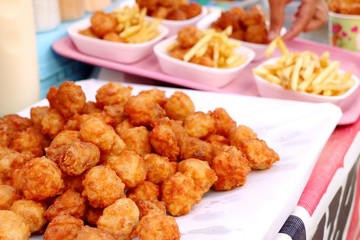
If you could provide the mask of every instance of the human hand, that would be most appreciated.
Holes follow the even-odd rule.
[[[307,32],[315,30],[321,27],[327,22],[328,18],[327,11],[328,13],[328,6],[326,0],[302,0],[294,16],[294,20],[290,28],[283,37],[284,40],[292,39],[298,35],[302,32]],[[280,31],[284,23],[285,11],[286,5],[293,0],[269,0],[270,14],[270,27],[269,40],[272,40],[276,35],[280,34]]]

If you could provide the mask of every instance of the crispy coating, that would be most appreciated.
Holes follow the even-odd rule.
[[[48,207],[44,215],[50,221],[59,215],[70,215],[76,218],[81,219],[84,217],[86,209],[86,204],[87,206],[86,200],[81,194],[73,190],[69,189],[69,190],[65,191],[62,195],[55,199],[54,203]]]
[[[190,212],[191,208],[196,204],[200,202],[201,198],[201,189],[195,185],[194,180],[190,177],[187,176],[180,172],[176,172],[175,174],[171,176],[162,183],[161,188],[161,199],[166,205],[167,212],[173,216],[181,216],[186,214]]]
[[[188,26],[190,27],[186,27],[178,31],[177,38],[178,43],[181,48],[186,48],[184,49],[190,48],[196,44],[203,36],[204,35],[202,31],[194,26]]]
[[[131,124],[138,126],[142,125],[146,127],[153,127],[155,122],[159,119],[166,116],[166,113],[159,103],[158,104],[151,94],[139,94],[135,96],[132,96],[125,105],[124,108],[125,112],[128,114]]]
[[[159,200],[160,198],[160,190],[159,186],[149,181],[144,181],[144,182],[133,188],[128,190],[126,193],[127,197],[131,199],[136,202],[140,200]]]
[[[153,11],[152,10],[151,16],[155,18],[163,19],[167,19],[166,18],[169,12],[169,8],[163,7],[158,7],[158,8]]]
[[[127,101],[131,97],[132,87],[128,87],[123,85],[120,83],[109,82],[98,89],[95,96],[96,100],[96,103],[98,107],[103,108],[104,106],[113,105],[117,105],[124,106]]]
[[[252,7],[242,15],[242,19],[241,19],[243,24],[248,27],[249,26],[253,25],[262,24],[264,23],[264,16],[260,7],[258,6],[260,5],[256,5]]]
[[[91,143],[85,142],[74,142],[67,145],[63,149],[61,156],[56,161],[59,167],[62,171],[64,173],[71,176],[75,176],[80,175],[89,169],[95,166],[99,162],[100,158],[100,151],[97,146]]]
[[[25,163],[25,164],[22,168],[15,170],[13,177],[13,181],[15,186],[22,191],[23,194],[26,199],[31,200],[40,201],[61,194],[64,187],[64,183],[62,179],[61,172],[59,168],[54,162],[49,159],[45,157],[38,157],[40,158],[35,158]]]
[[[124,110],[123,106],[122,106],[118,104],[116,105],[110,105],[104,106],[103,113],[107,116],[112,118],[111,125],[114,126],[115,126],[120,123],[127,119],[128,119],[128,117]]]
[[[72,216],[68,215],[58,215],[58,216],[51,220],[46,229],[44,235],[44,240],[73,240],[77,235],[84,225],[83,221]]]
[[[164,180],[173,175],[174,175],[177,170],[177,163],[175,162],[170,162],[168,158],[152,153],[143,156],[145,167],[147,172],[146,179],[151,182],[158,185],[162,183]]]
[[[106,207],[110,205],[120,198],[125,197],[124,190],[125,186],[122,181],[111,168],[107,166],[100,165],[92,168],[87,172],[83,181],[84,191],[82,192],[82,196],[86,197],[92,207],[98,208],[102,208]]]
[[[46,155],[48,158],[55,162],[57,162],[63,151],[66,146],[72,143],[78,142],[82,141],[80,139],[80,135],[79,131],[69,130],[64,130],[58,134],[51,142],[49,146],[45,149]]]
[[[212,27],[217,28],[224,29],[228,27],[228,26],[232,26],[233,31],[235,31],[241,29],[241,27],[238,15],[233,13],[234,12],[227,11],[223,11],[225,12],[222,12],[218,20],[213,23],[212,22]]]
[[[245,41],[253,43],[256,43],[261,44],[268,41],[268,32],[267,28],[265,24],[261,24],[263,25],[251,25],[247,27],[245,37]]]
[[[157,6],[159,0],[136,0],[136,1],[140,8],[145,8],[150,11],[155,10]]]
[[[218,178],[218,179],[213,185],[214,190],[219,191],[224,191],[233,189],[246,183],[247,177],[251,169],[247,160],[241,151],[239,151],[235,146],[231,146],[226,148],[221,152],[216,155],[213,161],[210,166],[215,172]]]
[[[125,185],[125,189],[133,188],[144,182],[146,178],[146,171],[143,158],[133,151],[125,150],[119,155],[110,156],[107,160],[107,164],[111,169],[115,171],[117,175],[122,181]]]
[[[122,131],[118,133],[125,143],[128,150],[131,150],[137,153],[138,155],[143,156],[144,154],[151,153],[151,147],[149,139],[149,132],[146,127],[142,126],[137,126],[139,127],[134,127],[122,130]]]
[[[48,101],[49,99],[50,106],[57,109],[66,120],[71,117],[75,114],[81,114],[82,110],[84,107],[86,102],[86,98],[85,94],[80,86],[75,84],[74,82],[66,81],[60,85],[58,89],[52,87],[47,96]]]
[[[31,233],[39,233],[43,231],[43,229],[47,223],[47,221],[45,217],[44,216],[45,210],[45,206],[40,203],[30,200],[21,199],[14,202],[10,209],[12,211],[13,211],[22,217],[25,221],[28,226]]]
[[[140,219],[144,216],[148,214],[150,214],[156,212],[156,213],[166,215],[166,207],[164,202],[157,200],[137,200],[136,203],[140,212]]]
[[[82,181],[84,177],[85,173],[80,175],[74,176],[69,176],[64,174],[63,176],[64,186],[65,184],[64,191],[65,191],[70,189],[80,193],[84,190],[83,189]]]
[[[230,143],[229,139],[221,135],[214,134],[207,137],[205,141],[211,144],[212,147],[215,155],[219,152],[223,150],[223,148],[230,145]]]
[[[81,121],[80,132],[80,137],[83,141],[92,143],[96,145],[101,151],[110,151],[114,143],[115,139],[117,135],[113,128],[98,118],[90,115],[83,115],[83,117]]]
[[[251,167],[251,169],[259,170],[263,170],[268,169],[272,166],[274,162],[280,160],[280,156],[271,148],[270,148],[264,140],[258,139],[246,139],[240,142],[239,148],[246,156],[247,159]]]
[[[115,234],[118,239],[128,239],[131,233],[135,227],[139,220],[139,210],[137,206],[134,201],[128,198],[119,199],[109,206],[105,208],[97,223],[97,227],[101,229],[105,230],[111,233]]]
[[[202,10],[202,8],[200,4],[196,2],[192,2],[188,4],[181,5],[180,8],[185,14],[187,19],[190,19],[195,17],[201,14]]]
[[[215,65],[213,60],[211,56],[205,55],[200,57],[193,56],[195,57],[191,58],[190,62],[196,64],[209,67],[214,67]]]
[[[184,128],[186,129],[189,136],[197,138],[205,138],[210,135],[216,133],[216,123],[214,119],[210,114],[206,114],[203,112],[197,112],[193,114],[186,117],[183,123]]]
[[[41,122],[41,132],[46,136],[47,136],[51,139],[55,138],[64,128],[65,124],[65,120],[61,114],[55,109],[49,109],[45,114]]]
[[[113,15],[109,13],[105,13],[104,11],[99,10],[95,12],[91,16],[90,20],[91,24],[91,29],[94,34],[101,38],[106,34],[115,30],[117,23],[116,19]]]
[[[211,117],[215,120],[216,132],[216,133],[225,137],[228,137],[229,133],[232,129],[236,128],[237,124],[236,122],[229,114],[224,108],[217,108],[210,112]]]
[[[186,13],[180,9],[174,9],[169,11],[166,17],[166,19],[171,20],[179,21],[182,20],[186,20],[187,18]]]
[[[188,50],[187,48],[183,48],[179,46],[175,46],[170,52],[169,50],[169,53],[171,56],[180,60],[183,60],[184,56],[187,52]]]
[[[191,159],[186,159],[179,162],[178,167],[178,171],[183,173],[185,175],[191,177],[194,181],[195,185],[199,187],[202,191],[202,195],[209,191],[212,185],[216,182],[218,178],[214,170],[210,168],[208,162],[193,158],[189,158]]]
[[[171,127],[167,124],[162,124],[160,123],[155,126],[149,134],[149,138],[152,148],[157,154],[161,156],[166,157],[171,161],[177,161],[180,151],[180,147],[179,149],[177,138]]]
[[[141,240],[151,240],[155,239],[160,240],[179,240],[181,236],[180,230],[178,225],[174,217],[162,214],[152,213],[142,217],[131,237],[137,237]]]
[[[14,212],[9,210],[0,210],[0,239],[9,240],[15,239],[20,240],[25,240],[29,239],[31,232],[30,234],[29,228],[25,221],[21,216]]]
[[[33,127],[29,127],[23,131],[17,131],[14,135],[14,137],[9,146],[10,148],[15,150],[19,152],[23,152],[27,151],[33,153],[34,155],[39,157],[43,155],[44,151],[44,148],[48,146],[49,142],[48,140],[37,128]]]
[[[144,90],[140,91],[138,95],[140,95],[148,99],[148,101],[152,101],[158,104],[162,107],[163,107],[167,100],[165,93],[165,92],[166,91],[155,88],[152,88],[148,90]]]
[[[240,125],[230,130],[229,135],[228,137],[231,145],[238,147],[240,146],[242,141],[246,139],[255,139],[257,138],[257,134],[249,127],[244,125]]]
[[[41,106],[37,107],[32,107],[30,110],[31,122],[32,120],[33,125],[39,128],[41,128],[41,124],[42,120],[47,113],[50,109],[50,107],[48,106]]]
[[[116,240],[116,238],[110,233],[102,229],[92,227],[88,226],[83,226],[79,232],[74,240]]]
[[[122,43],[126,43],[127,41],[126,39],[122,38],[115,32],[109,32],[105,34],[102,39],[108,41]]]
[[[18,200],[21,197],[17,189],[9,185],[6,185],[0,184],[0,210],[9,210],[14,201]]]
[[[203,140],[197,138],[191,137],[184,137],[181,142],[180,147],[181,148],[180,159],[196,158],[202,160],[206,161],[210,163],[211,163],[214,156],[214,152],[213,148],[211,144]]]
[[[6,181],[11,181],[15,169],[21,168],[26,162],[35,157],[34,156],[31,152],[21,152],[21,153],[11,149],[5,148],[4,150],[3,148],[4,155],[0,154],[0,179],[2,179]],[[0,146],[0,151],[1,153],[2,149]]]

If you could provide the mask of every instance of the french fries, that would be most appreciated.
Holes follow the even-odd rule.
[[[203,30],[204,35],[200,40],[185,53],[182,59],[187,62],[190,62],[194,57],[199,58],[205,56],[208,52],[212,52],[212,61],[215,68],[231,68],[242,65],[246,60],[245,56],[235,53],[235,48],[239,47],[239,43],[234,41],[230,41],[229,37],[233,28],[229,27],[222,31],[223,32],[218,32],[213,29]],[[177,47],[177,43],[172,44],[174,45],[169,46],[168,52]]]
[[[116,29],[120,32],[119,37],[126,40],[127,43],[140,43],[149,41],[156,37],[160,34],[158,27],[161,20],[157,19],[151,22],[147,21],[145,17],[146,15],[146,10],[144,7],[141,11],[136,3],[133,7],[126,6],[122,9],[118,9],[114,10],[114,14],[118,22]]]
[[[268,57],[274,52],[277,47],[280,51],[281,55],[275,63],[261,66],[253,69],[253,73],[265,79],[270,82],[281,86],[286,89],[313,94],[328,96],[335,96],[342,95],[352,87],[354,83],[351,72],[339,73],[340,65],[340,61],[330,61],[330,52],[325,52],[320,56],[310,51],[296,52],[290,52],[283,41],[280,37],[276,37],[269,45],[265,53],[266,57]]]

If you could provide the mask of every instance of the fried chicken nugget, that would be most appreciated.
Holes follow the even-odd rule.
[[[245,155],[251,167],[251,169],[258,170],[263,170],[271,168],[271,167],[275,162],[280,160],[280,156],[271,148],[270,148],[264,140],[258,139],[246,139],[242,141],[241,140],[239,147],[239,148]]]
[[[78,233],[74,240],[116,240],[116,238],[110,233],[102,229],[92,227],[88,226],[83,226],[79,232]]]
[[[14,135],[14,137],[10,143],[9,148],[13,149],[19,152],[23,152],[27,151],[32,153],[33,154],[38,157],[42,156],[44,152],[44,148],[48,146],[49,142],[47,138],[40,132],[40,130],[34,127],[30,127],[22,131],[17,131]]]
[[[85,222],[89,225],[95,227],[98,220],[103,213],[103,208],[94,208],[90,206],[88,206],[86,210],[85,217]]]
[[[55,199],[54,203],[47,208],[45,213],[44,214],[45,217],[50,221],[59,215],[63,215],[65,214],[70,215],[76,218],[82,219],[84,217],[87,205],[86,199],[79,193],[71,189],[69,189],[57,198]]]
[[[122,198],[117,200],[112,204],[104,209],[103,213],[100,217],[97,223],[97,228],[105,230],[115,235],[119,239],[129,239],[131,233],[135,227],[139,220],[139,210],[137,206],[134,201],[128,198]]]
[[[2,179],[5,181],[11,181],[15,169],[21,168],[26,162],[35,157],[31,152],[21,152],[21,153],[11,149],[6,148],[7,153],[2,156],[0,155],[0,179]]]
[[[111,169],[115,171],[117,175],[122,181],[125,185],[125,189],[133,188],[144,182],[146,178],[146,171],[143,158],[133,151],[128,150],[124,150],[120,155],[113,155],[108,158],[106,163]]]
[[[79,142],[81,141],[80,137],[80,133],[79,131],[69,130],[64,130],[58,134],[51,142],[49,146],[46,149],[45,147],[46,157],[57,163],[58,162],[58,158],[61,157],[62,152],[66,146],[72,143]]]
[[[92,207],[97,208],[102,208],[106,207],[110,205],[120,198],[125,197],[124,189],[125,185],[112,169],[108,166],[99,165],[92,168],[87,172],[83,181],[84,191],[82,192],[82,196],[86,197]]]
[[[202,10],[202,8],[200,4],[196,2],[192,2],[188,4],[184,4],[180,6],[180,8],[185,14],[187,19],[190,19],[195,17],[201,14]]]
[[[210,112],[211,117],[215,120],[216,132],[216,133],[225,137],[228,137],[229,133],[232,129],[236,128],[237,124],[236,122],[229,114],[224,108],[217,108]]]
[[[202,195],[209,191],[212,185],[216,182],[218,178],[214,170],[210,168],[209,163],[195,158],[189,158],[191,159],[186,159],[181,161],[178,165],[178,171],[181,172],[187,176],[191,177],[194,181],[195,185],[199,187],[201,189]]]
[[[193,102],[190,97],[186,94],[180,91],[177,91],[173,94],[172,94],[166,103],[164,107],[165,110],[167,115],[170,119],[179,120],[184,120],[186,117],[195,113],[195,106]]]
[[[124,141],[126,145],[128,150],[131,150],[135,152],[139,155],[142,156],[145,154],[151,153],[151,147],[149,139],[149,132],[146,127],[142,126],[137,126],[139,127],[133,127],[125,129],[118,131],[120,128],[115,129],[120,136]]]
[[[27,162],[25,164],[22,168],[15,170],[13,177],[14,186],[21,190],[25,198],[25,199],[39,201],[55,196],[62,193],[64,187],[64,183],[62,178],[61,171],[58,166],[54,162],[49,159],[45,157],[37,157],[39,158],[34,158]]]
[[[83,141],[92,143],[96,145],[101,151],[109,151],[111,150],[117,136],[118,136],[113,128],[98,118],[94,116],[90,115],[83,115],[81,119],[80,132],[80,137]]]
[[[194,26],[191,26],[187,27],[180,29],[177,36],[177,40],[180,47],[185,48],[185,49],[190,48],[193,46],[203,37],[204,33],[199,29]]]
[[[65,146],[61,155],[56,161],[59,167],[62,171],[64,173],[71,176],[75,176],[80,175],[89,169],[97,165],[100,159],[100,151],[97,146],[91,143],[85,142],[74,142]]]
[[[174,175],[177,170],[177,163],[175,162],[170,162],[168,158],[152,153],[143,156],[145,167],[147,172],[146,179],[151,182],[158,185],[162,183],[164,180],[173,175]]]
[[[257,134],[249,127],[244,125],[240,125],[235,128],[234,128],[229,132],[229,136],[228,137],[231,145],[238,147],[239,147],[242,141],[246,139],[255,139],[257,138]]]
[[[12,211],[13,211],[22,217],[25,221],[28,226],[31,233],[38,233],[42,232],[44,227],[47,223],[47,221],[44,215],[46,209],[45,206],[40,203],[30,200],[21,199],[14,202],[10,209]]]
[[[41,128],[41,124],[42,120],[47,113],[50,109],[50,107],[48,106],[40,106],[36,107],[32,107],[30,110],[30,112],[31,120],[32,122],[35,127]]]
[[[179,216],[184,215],[190,212],[191,208],[196,204],[200,202],[201,198],[201,190],[195,183],[193,179],[180,172],[176,172],[175,174],[171,176],[162,183],[161,188],[161,200],[165,203],[167,211],[173,216]]]
[[[102,38],[106,33],[113,32],[115,29],[117,25],[117,21],[115,17],[110,13],[106,13],[103,11],[99,10],[95,12],[91,16],[90,20],[91,24],[91,30],[94,34],[100,38]]]
[[[245,37],[245,41],[253,43],[263,44],[268,42],[268,30],[265,24],[260,24],[256,25],[251,25],[247,27]]]
[[[65,119],[69,119],[71,117],[75,114],[81,114],[86,102],[86,98],[85,94],[82,89],[81,86],[77,85],[74,82],[66,81],[60,85],[59,88],[51,87],[47,95],[47,98],[50,104],[50,108],[56,108],[61,114]]]
[[[214,134],[207,137],[205,141],[211,144],[212,148],[215,155],[219,152],[223,150],[223,148],[230,145],[230,143],[229,139],[221,135]]]
[[[149,140],[153,150],[158,154],[161,156],[167,157],[170,161],[177,161],[178,157],[180,153],[180,147],[179,149],[177,138],[171,127],[167,124],[163,124],[160,122],[150,131],[149,136]]]
[[[157,185],[149,181],[144,181],[144,182],[133,188],[129,189],[126,193],[127,197],[131,199],[136,202],[140,200],[159,200],[160,198],[160,187]]]
[[[215,172],[218,178],[218,179],[213,185],[214,190],[219,191],[233,190],[236,187],[241,186],[245,184],[247,179],[247,176],[251,170],[248,162],[243,153],[233,146],[229,146],[215,156],[210,166]]]
[[[65,120],[63,117],[60,113],[60,112],[55,109],[49,109],[45,114],[42,119],[40,125],[41,123],[41,131],[44,135],[49,137],[51,139],[55,138],[64,128],[65,124]]]
[[[12,205],[14,201],[18,200],[21,197],[17,189],[9,185],[0,184],[0,210],[9,210]]]
[[[133,233],[132,232],[132,237],[137,237],[141,240],[179,240],[181,236],[180,230],[178,225],[174,217],[166,215],[154,213],[151,213],[141,218]]]
[[[156,121],[166,116],[166,112],[151,94],[140,94],[131,97],[125,105],[124,108],[125,112],[129,115],[130,123],[136,126],[140,126],[142,125],[146,127],[153,127]]]
[[[104,106],[113,105],[117,105],[124,106],[131,96],[132,91],[132,87],[122,85],[121,83],[109,82],[98,89],[95,96],[96,99],[96,103],[99,108],[103,108]]]
[[[190,115],[184,119],[183,125],[189,135],[189,136],[197,138],[205,138],[210,135],[216,133],[216,123],[213,117],[209,114],[207,114],[203,112],[195,112],[194,114]]]
[[[83,221],[82,220],[69,215],[59,215],[57,216],[51,220],[46,229],[44,233],[44,240],[73,240],[77,235],[84,225]]]
[[[196,158],[202,160],[206,161],[210,163],[211,163],[214,157],[214,150],[211,144],[203,140],[197,138],[191,137],[184,137],[180,142],[180,147],[181,151],[180,155],[180,159]]]
[[[0,239],[9,240],[16,239],[21,240],[25,240],[29,239],[31,234],[29,230],[29,227],[21,216],[14,212],[9,210],[0,210]]]

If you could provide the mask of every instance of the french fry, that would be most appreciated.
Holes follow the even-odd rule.
[[[265,79],[270,82],[281,86],[286,89],[320,95],[327,96],[335,96],[343,94],[354,85],[351,72],[346,72],[339,75],[340,61],[330,61],[330,53],[326,51],[320,56],[311,51],[295,52],[289,52],[285,44],[280,37],[276,37],[269,45],[266,53],[268,57],[274,52],[276,47],[279,48],[282,55],[278,58],[277,62],[253,69],[253,73]]]

